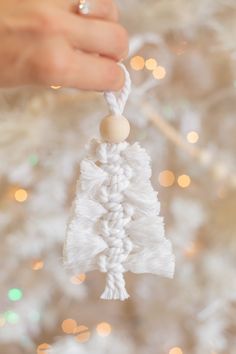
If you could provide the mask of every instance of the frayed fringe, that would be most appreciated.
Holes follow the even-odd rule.
[[[107,286],[106,287],[104,291],[100,297],[101,299],[106,300],[119,300],[123,301],[129,298],[130,297],[128,293],[125,288],[121,289],[116,289],[118,288],[112,289]]]

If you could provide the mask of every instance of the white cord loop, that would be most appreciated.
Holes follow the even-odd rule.
[[[104,97],[109,107],[109,110],[111,114],[118,115],[122,115],[127,101],[131,91],[131,80],[130,75],[124,64],[121,63],[117,64],[123,69],[125,76],[125,82],[124,86],[119,94],[118,98],[114,92],[106,92],[104,93]]]

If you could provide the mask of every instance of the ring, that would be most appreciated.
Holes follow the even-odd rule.
[[[78,9],[79,13],[83,15],[88,15],[90,11],[90,6],[87,0],[79,0]]]

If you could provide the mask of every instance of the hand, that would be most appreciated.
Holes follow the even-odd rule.
[[[122,70],[116,62],[126,57],[128,52],[128,36],[126,31],[118,22],[118,12],[113,0],[90,0],[91,8],[91,15],[87,16],[79,15],[75,6],[71,4],[71,0],[8,0],[5,4],[5,0],[0,0],[0,87],[7,87],[32,84],[47,86],[54,85],[90,90],[104,91],[109,90],[119,90],[124,82],[124,75]]]

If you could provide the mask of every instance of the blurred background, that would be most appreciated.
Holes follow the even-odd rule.
[[[132,125],[131,142],[138,140],[151,156],[153,170],[152,183],[159,192],[161,203],[161,214],[165,217],[166,237],[171,239],[176,257],[176,275],[172,281],[151,275],[126,274],[127,286],[131,298],[124,302],[99,300],[104,284],[104,275],[97,272],[72,276],[62,268],[62,250],[66,224],[79,172],[79,161],[83,157],[85,144],[92,138],[98,136],[99,122],[108,112],[101,94],[79,92],[75,90],[56,87],[45,89],[27,88],[0,92],[0,230],[1,240],[0,257],[1,261],[0,284],[0,352],[10,354],[188,354],[236,354],[236,348],[236,170],[236,0],[128,0],[119,1],[123,21],[131,35],[130,56],[126,63],[133,79],[133,90],[125,112]]]

